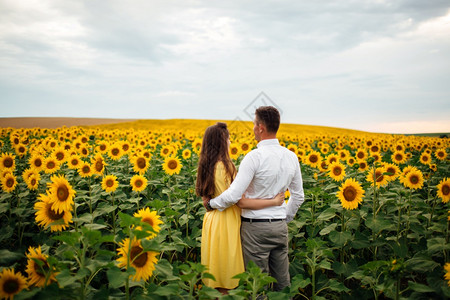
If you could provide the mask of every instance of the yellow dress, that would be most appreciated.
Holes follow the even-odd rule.
[[[235,275],[245,271],[244,267],[241,243],[240,234],[240,227],[241,223],[240,216],[240,208],[234,205],[222,211],[214,210],[206,213],[203,220],[201,247],[201,264],[208,266],[208,272],[215,276],[216,281],[209,279],[204,279],[204,284],[213,288],[217,287],[231,289],[237,287],[239,280],[231,278]],[[230,181],[227,177],[225,168],[222,162],[217,162],[214,173],[215,179],[215,192],[214,197],[216,197],[228,188]]]

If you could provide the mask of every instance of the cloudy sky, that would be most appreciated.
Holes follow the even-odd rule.
[[[282,122],[348,128],[374,132],[406,133],[417,132],[450,132],[450,0],[363,0],[309,1],[304,0],[236,1],[70,0],[0,0],[0,117],[30,117],[34,116],[156,119],[189,118],[203,119],[250,120],[248,111],[259,104],[272,103],[282,110]]]

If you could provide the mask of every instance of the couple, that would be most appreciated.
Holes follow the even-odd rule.
[[[229,133],[224,122],[208,127],[204,134],[197,175],[196,192],[202,199],[207,210],[203,221],[201,251],[201,263],[208,267],[208,272],[214,275],[216,281],[204,279],[205,285],[216,288],[223,293],[238,286],[238,280],[231,277],[245,271],[244,267],[251,261],[276,279],[275,290],[280,290],[290,285],[288,251],[288,235],[287,222],[292,221],[299,207],[304,202],[304,197],[300,167],[296,154],[281,146],[276,137],[280,122],[280,115],[277,109],[271,106],[263,106],[256,109],[253,129],[255,138],[258,142],[257,147],[245,156],[240,165],[238,174],[229,156]],[[291,194],[288,204],[284,203],[284,193],[288,188]]]

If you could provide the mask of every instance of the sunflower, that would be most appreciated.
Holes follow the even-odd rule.
[[[11,173],[7,173],[1,180],[2,184],[2,188],[4,192],[10,193],[15,190],[16,187],[18,183],[16,177]]]
[[[443,200],[441,201],[445,203],[449,202],[450,198],[450,178],[443,178],[437,186],[438,191],[437,192],[438,197],[439,197]]]
[[[89,163],[85,162],[82,162],[79,168],[78,167],[78,172],[81,177],[85,178],[89,177],[93,175],[93,171],[92,167]]]
[[[120,147],[121,145],[121,148],[123,152],[123,154],[127,154],[131,149],[131,146],[129,142],[127,141],[122,141]]]
[[[54,268],[51,268],[47,260],[48,256],[42,253],[41,246],[37,247],[38,248],[29,247],[27,255],[27,266],[26,271],[30,280],[29,285],[34,285],[38,287],[43,287],[57,281],[56,280]],[[36,262],[39,261],[40,263]]]
[[[114,160],[119,160],[122,156],[123,155],[121,146],[116,143],[112,144],[114,145],[110,145],[108,152],[109,157]]]
[[[359,183],[354,178],[349,178],[339,187],[339,191],[337,192],[337,196],[340,201],[343,208],[351,210],[356,209],[361,202],[365,192]]]
[[[430,165],[431,163],[431,155],[429,153],[425,152],[424,151],[421,155],[420,160],[421,163],[425,165]]]
[[[447,282],[448,286],[450,286],[450,263],[446,263],[444,266],[445,273],[444,275],[444,279],[448,281]]]
[[[170,156],[172,153],[173,155],[174,150],[172,146],[168,145],[165,145],[161,148],[160,153],[161,157],[165,157],[163,158]]]
[[[182,166],[178,157],[174,156],[168,156],[170,157],[166,157],[164,162],[163,164],[163,168],[166,173],[170,175],[177,174],[179,174],[182,167]]]
[[[354,157],[349,156],[347,159],[347,165],[352,166],[356,163],[356,161]]]
[[[289,144],[286,148],[296,154],[297,154],[298,146],[294,144]]]
[[[390,181],[392,181],[396,179],[400,174],[400,170],[398,166],[394,164],[390,163],[386,163],[385,165],[385,169],[386,173],[390,173],[386,176],[388,176]]]
[[[323,160],[319,165],[319,170],[322,172],[326,172],[328,169],[328,164],[326,160]]]
[[[108,175],[102,178],[102,188],[108,193],[116,191],[118,184],[117,177],[114,175]]]
[[[38,198],[41,201],[37,201],[34,205],[34,209],[37,210],[35,214],[35,219],[37,224],[42,227],[46,227],[50,226],[51,232],[65,230],[69,223],[72,223],[72,215],[70,211],[63,211],[59,213],[52,208],[53,204],[51,200],[51,195],[47,194],[40,194]]]
[[[22,157],[27,154],[27,147],[22,143],[19,144],[15,146],[14,147],[15,151],[18,156]]]
[[[182,157],[186,160],[190,158],[192,154],[191,150],[189,149],[184,149],[182,152]]]
[[[333,180],[338,181],[342,181],[346,174],[345,171],[345,167],[342,163],[338,162],[334,162],[330,164],[328,168],[328,174]]]
[[[14,170],[15,168],[15,155],[8,153],[2,153],[0,157],[0,169],[7,169]]]
[[[306,156],[305,163],[310,166],[314,168],[318,168],[322,161],[322,157],[320,153],[316,151],[313,150]]]
[[[237,160],[240,155],[240,151],[238,145],[236,143],[232,143],[231,142],[229,151],[230,153],[230,158],[236,160]]]
[[[332,153],[334,154],[330,154],[326,157],[326,161],[328,165],[329,165],[335,162],[338,162],[339,160],[340,159],[338,154]]]
[[[50,156],[46,158],[44,162],[44,170],[46,174],[52,174],[59,170],[60,166],[58,162],[54,157]]]
[[[40,155],[34,154],[30,157],[29,162],[30,167],[34,169],[39,172],[40,171],[44,168],[44,158]]]
[[[142,175],[143,174],[146,172],[149,166],[149,163],[146,157],[139,155],[132,159],[133,169],[136,172]]]
[[[446,159],[447,156],[446,149],[442,148],[443,149],[437,149],[435,152],[435,156],[437,159],[442,161]]]
[[[82,157],[86,157],[85,158],[89,156],[89,151],[87,147],[85,146],[81,146],[79,150],[78,148],[78,152]]]
[[[59,213],[66,211],[71,211],[74,203],[75,190],[72,187],[66,178],[62,175],[58,176],[55,175],[51,177],[52,184],[49,184],[49,188],[52,205],[52,209]]]
[[[8,269],[4,268],[0,274],[0,299],[12,299],[25,288],[27,288],[27,282],[25,277],[19,272],[15,273],[13,269]]]
[[[82,162],[81,158],[76,154],[74,154],[69,157],[67,161],[68,167],[71,169],[77,169],[81,166]]]
[[[105,168],[106,164],[104,159],[102,155],[99,153],[98,152],[95,156],[95,157],[92,158],[91,163],[93,171],[93,173],[99,175],[103,175]]]
[[[135,175],[131,178],[130,183],[131,186],[133,191],[140,192],[144,190],[147,186],[147,179],[141,175]]]
[[[406,186],[404,187],[408,187],[412,189],[418,189],[422,188],[424,181],[422,172],[416,168],[415,168],[409,172],[408,173],[405,177],[403,183]]]
[[[339,150],[338,153],[339,159],[342,161],[346,161],[349,155],[349,151],[345,149],[341,150]]]
[[[358,161],[362,161],[367,159],[368,155],[367,156],[367,151],[364,149],[358,149],[355,154],[355,156]]]
[[[119,244],[121,248],[117,249],[119,256],[117,260],[119,264],[119,267],[127,267],[128,264],[133,267],[136,271],[132,278],[135,281],[139,281],[142,279],[146,282],[152,274],[155,269],[155,265],[157,262],[157,256],[159,253],[152,251],[144,251],[141,245],[140,240],[126,238]]]
[[[163,223],[164,222],[160,220],[160,216],[159,215],[158,216],[156,211],[150,211],[149,207],[147,207],[141,209],[132,216],[136,217],[141,218],[141,221],[146,223],[150,225],[152,227],[153,231],[148,238],[152,238],[156,236],[156,232],[157,234],[161,229],[159,225]],[[140,227],[137,227],[138,230],[141,230]]]
[[[30,175],[26,181],[27,185],[27,186],[29,189],[30,190],[37,190],[38,186],[39,186],[39,182],[41,178],[40,174],[38,173],[34,173]]]
[[[106,154],[108,152],[109,144],[107,141],[100,141],[96,147],[96,151],[102,153],[102,154]]]
[[[387,184],[389,180],[388,176],[384,175],[385,172],[386,174],[386,168],[384,167],[379,167],[377,168],[371,168],[368,173],[366,177],[366,179],[368,182],[375,183],[377,187],[385,186]]]
[[[63,164],[67,159],[68,155],[66,150],[62,147],[58,147],[53,150],[52,155],[60,164]]]
[[[250,143],[246,142],[248,141],[244,141],[242,142],[241,142],[239,146],[238,146],[240,150],[240,152],[244,154],[244,155],[251,151],[251,147]]]
[[[397,164],[402,164],[406,162],[407,160],[407,155],[402,151],[395,151],[391,156],[391,161]]]

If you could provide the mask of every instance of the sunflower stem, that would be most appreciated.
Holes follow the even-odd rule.
[[[431,225],[431,224],[434,213],[437,202],[436,199],[437,201],[437,197],[435,197],[434,196],[432,209],[428,223],[428,229]]]

